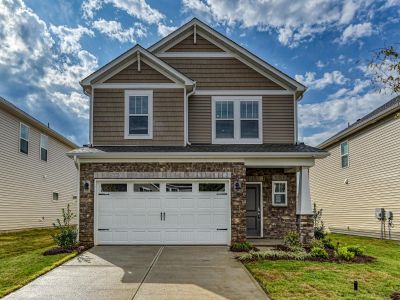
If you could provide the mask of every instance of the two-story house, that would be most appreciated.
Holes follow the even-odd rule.
[[[10,231],[30,228],[45,227],[51,227],[57,218],[61,218],[61,209],[66,208],[67,204],[71,204],[71,210],[76,211],[78,188],[78,174],[74,162],[65,153],[77,149],[77,145],[46,125],[20,109],[0,96],[0,213],[0,231]]]
[[[397,96],[321,143],[319,147],[330,153],[329,157],[319,160],[310,171],[310,189],[312,197],[318,208],[323,209],[323,219],[326,226],[332,232],[378,237],[386,237],[400,240],[400,183],[400,96]],[[382,208],[386,210],[387,219],[382,224],[375,213]]]
[[[81,81],[84,91],[90,98],[90,146],[72,151],[68,155],[74,158],[80,169],[80,242],[90,244],[228,244],[251,237],[280,238],[289,230],[298,230],[304,240],[312,236],[312,215],[308,181],[308,168],[314,165],[314,159],[327,156],[326,152],[297,142],[297,103],[305,91],[304,86],[197,19],[193,19],[169,35],[147,49],[137,45]]]

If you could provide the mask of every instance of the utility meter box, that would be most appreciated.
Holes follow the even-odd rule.
[[[393,212],[391,211],[386,211],[385,213],[386,219],[391,220],[393,220]]]
[[[383,208],[376,208],[375,211],[375,215],[378,220],[382,220],[385,219],[385,209]]]

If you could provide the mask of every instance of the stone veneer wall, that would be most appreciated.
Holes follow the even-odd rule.
[[[292,230],[297,231],[298,227],[296,211],[296,173],[284,173],[284,169],[256,168],[250,168],[246,170],[247,178],[247,182],[262,182],[263,188],[262,194],[263,200],[263,229],[264,237],[275,239],[282,239],[287,231]],[[287,187],[288,205],[285,207],[280,207],[272,206],[272,181],[287,181]]]
[[[94,173],[97,172],[231,172],[231,236],[232,242],[244,241],[246,238],[246,169],[243,163],[82,163],[80,166],[80,194],[79,235],[80,243],[88,245],[94,245]],[[90,183],[90,192],[84,192],[83,187],[83,182],[88,180]],[[236,189],[234,186],[235,182],[240,182],[240,188]]]

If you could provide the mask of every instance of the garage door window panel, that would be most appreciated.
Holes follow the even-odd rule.
[[[160,192],[160,183],[137,183],[139,184],[134,184],[134,192]]]
[[[101,191],[104,192],[127,192],[127,184],[101,184]]]
[[[166,191],[169,192],[192,192],[193,188],[192,184],[182,183],[167,183],[166,186]]]
[[[223,183],[199,183],[199,192],[225,192],[225,184]]]

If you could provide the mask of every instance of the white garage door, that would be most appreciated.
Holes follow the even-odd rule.
[[[95,205],[95,239],[97,244],[228,244],[230,240],[230,219],[229,182],[213,181],[196,182],[164,181],[151,180],[144,182],[137,181],[97,182]]]

